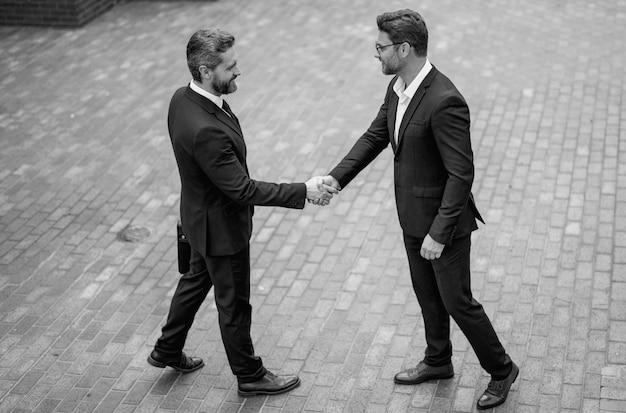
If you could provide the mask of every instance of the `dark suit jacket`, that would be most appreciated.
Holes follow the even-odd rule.
[[[398,97],[393,89],[397,76],[390,82],[384,101],[376,117],[367,131],[356,143],[347,155],[330,173],[344,187],[391,142],[394,153],[394,174],[396,203],[401,227],[407,234],[422,238],[428,233],[435,241],[450,245],[453,239],[467,235],[477,228],[476,218],[483,221],[472,199],[471,188],[474,176],[473,155],[470,142],[470,118],[468,106],[460,93],[449,79],[433,67],[412,98],[400,125],[398,145],[393,138]]]
[[[305,204],[306,188],[305,183],[279,184],[257,181],[250,178],[246,162],[246,148],[242,132],[237,118],[232,118],[211,101],[187,87],[183,87],[175,92],[170,104],[168,118],[168,127],[181,179],[181,192],[180,211],[183,230],[193,248],[207,256],[233,255],[248,246],[252,230],[253,205],[277,206],[303,209]]]

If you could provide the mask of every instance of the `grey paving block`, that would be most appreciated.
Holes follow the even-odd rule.
[[[328,171],[347,151],[376,114],[389,78],[382,75],[373,50],[377,13],[407,7],[405,2],[391,0],[382,5],[364,0],[314,2],[233,0],[228,2],[120,2],[107,13],[82,28],[0,27],[0,264],[0,411],[193,412],[470,412],[488,380],[461,331],[453,324],[455,379],[412,386],[395,386],[394,373],[421,360],[425,346],[421,314],[412,289],[394,201],[391,152],[387,150],[326,207],[289,211],[278,208],[257,208],[252,245],[253,337],[257,351],[272,370],[300,374],[303,385],[287,395],[240,399],[222,347],[212,295],[199,311],[185,350],[205,358],[206,366],[196,374],[186,376],[148,366],[145,359],[160,332],[177,279],[173,226],[178,218],[179,180],[166,129],[167,104],[174,90],[190,81],[183,55],[187,39],[197,27],[220,26],[235,33],[242,74],[239,90],[228,99],[244,126],[252,176],[265,181],[300,181]],[[626,361],[626,153],[622,107],[625,57],[620,39],[624,38],[626,10],[622,1],[514,2],[499,0],[481,5],[447,0],[416,5],[430,26],[430,60],[453,80],[469,102],[476,173],[473,193],[487,223],[473,234],[473,289],[522,372],[506,404],[494,411],[539,412],[605,412],[624,411],[621,370]],[[153,233],[136,244],[119,241],[116,234],[128,225],[147,225]]]

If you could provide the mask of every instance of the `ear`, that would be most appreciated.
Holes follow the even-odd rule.
[[[405,42],[400,45],[401,53],[402,57],[406,57],[410,54],[411,50],[411,47],[409,43]]]
[[[203,65],[199,67],[199,71],[201,75],[202,79],[206,79],[208,80],[212,78],[213,74],[213,70],[210,69],[206,66]]]

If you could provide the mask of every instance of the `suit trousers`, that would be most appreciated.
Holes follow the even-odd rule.
[[[250,333],[252,308],[249,302],[250,296],[250,263],[249,246],[235,255],[207,257],[192,249],[190,261],[190,270],[180,278],[177,288],[172,299],[167,321],[162,329],[162,333],[154,348],[163,356],[175,360],[182,352],[187,336],[197,311],[213,286],[222,340],[231,369],[240,383],[253,382],[263,377],[266,372],[260,357],[255,356]]]
[[[511,359],[506,353],[492,325],[481,304],[474,299],[471,292],[470,271],[470,258],[471,236],[469,235],[454,240],[452,244],[445,247],[440,258],[432,261],[424,259],[420,254],[423,238],[414,237],[404,233],[404,240],[408,257],[413,287],[422,311],[425,328],[427,346],[424,361],[427,365],[440,366],[451,363],[452,353],[452,345],[450,339],[450,315],[464,334],[475,352],[482,367],[495,379],[500,380],[508,375],[512,367]]]

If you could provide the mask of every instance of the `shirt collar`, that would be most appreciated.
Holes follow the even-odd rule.
[[[223,106],[223,100],[221,96],[217,96],[208,92],[197,85],[195,81],[192,80],[189,85],[189,86],[193,91],[210,100],[214,103],[220,108],[224,107]]]
[[[402,78],[398,77],[393,87],[394,92],[396,93],[400,100],[407,99],[412,99],[417,90],[421,84],[432,68],[432,65],[427,58],[424,65],[413,81],[407,86]]]

